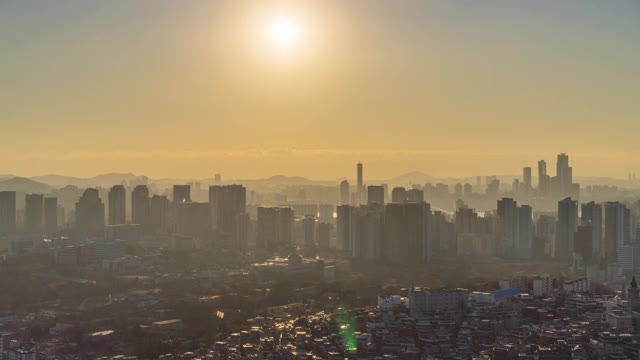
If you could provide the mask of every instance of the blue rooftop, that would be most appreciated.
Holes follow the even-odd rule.
[[[507,289],[503,289],[492,291],[491,293],[494,297],[495,299],[499,299],[510,296],[515,296],[521,294],[521,291],[517,289],[513,288],[505,288]]]

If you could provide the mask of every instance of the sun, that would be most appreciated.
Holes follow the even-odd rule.
[[[298,23],[294,19],[282,16],[274,19],[268,24],[267,33],[266,31],[267,38],[272,44],[281,49],[286,50],[295,47],[299,40],[300,34],[300,28]]]

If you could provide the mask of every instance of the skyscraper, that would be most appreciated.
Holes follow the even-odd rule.
[[[602,230],[603,220],[602,205],[592,201],[581,205],[581,226],[588,226],[591,231],[591,243],[590,248],[592,251],[590,258],[594,261],[599,261],[603,259],[604,249],[602,239]],[[581,230],[585,232],[585,229]]]
[[[357,165],[357,196],[358,202],[357,200],[357,205],[363,204],[364,202],[364,195],[363,174],[363,164],[359,162]]]
[[[44,195],[40,194],[27,194],[25,200],[25,230],[29,232],[39,232],[43,230],[44,212]]]
[[[570,198],[566,198],[558,202],[558,224],[555,251],[555,258],[565,261],[571,260],[574,250],[574,238],[578,223],[578,212],[577,201],[573,200]]]
[[[333,226],[331,223],[323,222],[319,222],[317,225],[317,239],[318,249],[321,256],[327,256],[330,250],[331,231]]]
[[[104,235],[105,212],[103,203],[99,196],[98,190],[94,188],[87,188],[84,192],[75,206],[76,216],[76,228],[80,234],[86,237],[100,237]]]
[[[148,230],[147,228],[151,223],[151,207],[148,187],[145,185],[137,185],[132,192],[131,197],[131,206],[132,224],[141,224],[144,230]]]
[[[171,209],[170,200],[166,196],[154,195],[150,200],[150,216],[152,228],[154,232],[158,234],[165,233],[169,230],[171,222]]]
[[[216,175],[215,173],[214,180],[214,184],[217,185],[221,185],[221,174],[217,173]]]
[[[46,197],[44,200],[44,221],[45,231],[49,234],[55,234],[57,230],[58,224],[58,212],[57,197]]]
[[[173,185],[173,203],[176,204],[188,202],[191,202],[191,186],[189,185]]]
[[[337,227],[336,231],[337,241],[337,250],[347,254],[351,254],[354,236],[354,225],[356,207],[348,205],[337,206]]]
[[[0,191],[0,237],[10,235],[15,233],[16,229],[17,216],[16,215],[16,191]]]
[[[524,167],[523,170],[523,180],[520,191],[523,198],[528,199],[530,195],[532,187],[532,171],[531,167]]]
[[[560,196],[572,196],[573,188],[572,169],[569,165],[569,159],[567,154],[562,153],[557,155],[557,172],[555,186],[555,193]]]
[[[303,252],[306,257],[314,257],[316,254],[316,217],[308,215],[302,219],[303,233],[302,248]]]
[[[125,189],[123,185],[116,185],[110,188],[108,196],[108,223],[111,225],[126,224],[126,193]]]
[[[343,180],[340,184],[340,197],[341,205],[345,205],[350,203],[350,188],[349,183],[347,180]]]
[[[367,188],[367,201],[369,205],[374,204],[384,205],[384,187],[380,185],[369,185]]]
[[[403,187],[395,187],[392,191],[392,203],[403,203],[407,201],[407,192],[405,188]]]
[[[550,187],[550,179],[547,173],[547,168],[545,159],[538,161],[538,191],[540,195],[545,196],[549,195]]]

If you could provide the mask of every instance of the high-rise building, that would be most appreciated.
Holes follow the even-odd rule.
[[[434,255],[440,255],[455,254],[457,250],[456,234],[455,225],[447,220],[446,215],[440,211],[434,211],[430,218],[431,224],[431,234],[430,239],[431,245],[431,250]],[[465,221],[461,219],[461,223]],[[456,223],[458,220],[456,217]]]
[[[143,230],[148,230],[147,228],[151,223],[151,207],[148,187],[145,185],[137,185],[133,190],[131,196],[131,219],[133,224],[138,224],[143,226]]]
[[[369,185],[367,188],[367,200],[369,205],[374,204],[384,205],[384,187],[380,185]]]
[[[302,244],[302,248],[303,254],[307,257],[314,257],[316,254],[316,217],[307,215],[302,219],[303,235]]]
[[[362,206],[355,208],[351,224],[351,229],[353,238],[351,250],[351,255],[354,259],[371,261],[380,259],[382,254],[383,218],[383,213],[384,207],[380,204],[376,203],[368,206]]]
[[[317,225],[317,237],[318,249],[321,256],[327,256],[330,250],[331,233],[333,226],[331,223],[325,222],[319,222]]]
[[[173,185],[173,203],[176,204],[188,202],[191,202],[191,186],[189,185]]]
[[[284,249],[291,249],[293,246],[293,223],[294,213],[292,209],[288,207],[259,207],[257,214],[257,243],[258,247],[272,251]]]
[[[517,206],[517,202],[510,198],[504,198],[497,201],[497,212],[499,224],[499,231],[502,242],[502,247],[505,254],[510,257],[525,259],[532,257],[533,228],[531,207],[527,205]]]
[[[605,218],[604,216],[604,246],[605,252],[604,256],[608,264],[618,263],[618,251],[628,242],[627,228],[625,219],[627,211],[628,210],[625,205],[619,202],[607,202],[604,205]]]
[[[524,167],[523,170],[523,180],[520,191],[523,198],[529,198],[531,192],[532,186],[532,171],[531,167]]]
[[[392,203],[403,203],[407,201],[407,197],[406,190],[404,187],[395,187],[392,191]]]
[[[340,184],[340,197],[341,205],[345,205],[350,203],[350,186],[348,181],[347,180],[343,180]]]
[[[108,223],[112,225],[126,224],[126,193],[124,185],[114,185],[110,190],[108,196]]]
[[[220,186],[222,182],[221,178],[221,174],[217,173],[216,175],[215,173],[214,180],[214,184]]]
[[[44,200],[44,221],[45,231],[49,234],[55,234],[57,230],[58,224],[58,212],[57,197],[46,197]]]
[[[406,191],[406,201],[409,202],[421,202],[425,201],[424,195],[424,191],[423,190],[414,188]]]
[[[181,235],[198,239],[202,242],[211,231],[211,208],[209,203],[201,202],[183,202],[177,204],[177,208],[176,231]]]
[[[170,228],[171,220],[171,207],[170,200],[166,196],[154,195],[150,200],[150,214],[151,224],[154,232],[159,234],[162,233],[167,233]]]
[[[574,237],[578,224],[578,208],[577,201],[570,198],[566,198],[558,202],[558,224],[555,251],[555,258],[565,261],[571,260],[575,249]]]
[[[43,230],[44,216],[44,195],[40,194],[27,194],[25,200],[25,230],[29,232],[40,232]]]
[[[465,197],[469,197],[473,195],[473,189],[471,184],[467,183],[463,185],[463,194]]]
[[[230,245],[235,248],[243,248],[247,241],[246,237],[247,231],[242,229],[249,224],[245,221],[246,213],[246,188],[241,185],[226,185],[222,186],[211,186],[209,189],[209,203],[212,208],[212,224],[214,229],[217,230],[220,234],[229,238]]]
[[[16,201],[16,191],[0,191],[0,237],[10,235],[15,233],[16,229],[17,216]]]
[[[547,172],[546,160],[539,160],[538,163],[538,191],[540,195],[545,196],[549,195],[550,187],[550,178]]]
[[[346,253],[350,254],[352,250],[353,240],[355,236],[354,231],[354,227],[356,207],[348,205],[337,206],[337,250]]]
[[[359,205],[364,203],[364,194],[363,173],[363,164],[359,162],[357,165],[357,197],[358,201],[357,204]]]
[[[591,237],[591,243],[590,247],[593,252],[589,257],[594,261],[599,261],[603,259],[604,250],[602,226],[603,224],[603,218],[602,205],[592,201],[581,205],[581,226],[588,226],[592,232]]]
[[[587,225],[582,225],[578,226],[574,236],[575,253],[579,255],[583,262],[583,264],[591,264],[594,259],[592,254],[597,253],[592,249],[593,245],[593,230],[591,224]]]
[[[77,229],[80,234],[86,237],[100,237],[104,235],[105,215],[104,205],[101,199],[100,199],[98,190],[94,188],[87,188],[84,192],[75,206],[76,226]]]
[[[429,238],[430,232],[429,217],[430,219],[430,205],[425,202],[411,202],[409,203],[393,203],[385,205],[384,224],[384,234],[382,243],[382,253],[386,261],[391,263],[416,264],[426,262],[430,260],[431,254]]]

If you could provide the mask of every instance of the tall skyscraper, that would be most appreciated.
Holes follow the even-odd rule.
[[[214,184],[217,185],[221,185],[221,174],[217,173],[218,174],[215,174],[214,180]]]
[[[572,168],[569,165],[569,159],[567,154],[562,153],[557,155],[557,172],[555,186],[555,193],[560,196],[572,196],[573,188]]]
[[[318,249],[321,256],[327,256],[330,250],[331,232],[333,225],[327,222],[319,222],[317,225],[317,237]]]
[[[125,189],[123,185],[116,185],[110,188],[108,196],[108,223],[111,225],[126,224],[126,193]]]
[[[541,196],[545,196],[549,195],[550,187],[550,178],[547,172],[546,160],[539,160],[538,163],[538,191]]]
[[[364,194],[363,173],[363,164],[359,162],[357,165],[357,200],[358,198],[357,204],[359,205],[364,203]]]
[[[531,167],[524,167],[523,170],[523,182],[522,182],[520,191],[523,198],[528,199],[530,195],[532,187],[532,171]]]
[[[571,260],[573,253],[575,250],[574,238],[578,223],[578,210],[577,201],[573,200],[570,198],[566,198],[558,202],[558,224],[555,251],[555,257],[560,260],[567,261]]]
[[[147,228],[151,223],[151,207],[148,187],[145,185],[138,185],[133,189],[131,196],[131,207],[132,223],[142,225],[143,229],[148,230]]]
[[[625,223],[626,214],[628,210],[625,205],[619,202],[607,202],[604,205],[605,218],[604,216],[604,240],[605,258],[608,264],[618,263],[618,251],[628,242],[627,227]]]
[[[497,211],[499,226],[499,231],[502,241],[503,252],[510,257],[525,259],[532,257],[532,242],[533,234],[532,211],[531,207],[527,205],[517,206],[517,202],[510,198],[504,198],[497,201]]]
[[[354,234],[354,226],[356,207],[348,205],[337,206],[337,227],[336,231],[337,241],[337,250],[343,253],[350,254],[352,249]]]
[[[27,194],[25,200],[25,230],[31,232],[39,232],[43,230],[44,216],[44,195],[40,194]]]
[[[0,237],[10,235],[15,233],[16,229],[17,216],[16,201],[16,191],[0,191]]]
[[[406,191],[406,201],[409,202],[421,202],[425,201],[424,195],[424,191],[420,189],[411,189]]]
[[[343,180],[340,184],[340,197],[341,205],[345,205],[350,203],[350,186],[348,181],[347,180]]]
[[[58,224],[58,212],[57,197],[46,197],[44,200],[44,221],[45,231],[49,234],[55,234],[57,230]]]
[[[101,199],[100,199],[98,190],[94,188],[87,188],[84,192],[75,206],[76,218],[76,228],[80,234],[86,237],[100,237],[104,236],[105,212],[104,205]]]
[[[246,188],[241,185],[226,185],[224,186],[211,186],[209,189],[209,202],[212,209],[212,224],[214,229],[226,236],[230,237],[231,246],[235,248],[243,248],[247,241],[246,237],[247,231],[242,229],[249,224],[245,221],[246,211]]]
[[[293,238],[293,220],[294,214],[292,209],[287,207],[259,207],[257,214],[257,243],[258,247],[272,251],[290,249],[294,247]]]
[[[384,187],[380,185],[369,185],[367,188],[367,200],[369,205],[374,204],[384,205]]]
[[[355,209],[353,215],[351,225],[352,238],[351,255],[354,259],[370,261],[381,259],[382,253],[382,248],[384,209],[383,205],[376,203],[366,206],[361,206]]]
[[[591,243],[590,248],[593,253],[589,256],[592,260],[597,262],[603,260],[604,248],[602,239],[603,233],[602,231],[603,219],[602,205],[592,201],[581,205],[581,225],[587,227],[591,230]],[[586,231],[584,228],[582,231]]]
[[[403,203],[407,201],[407,192],[405,188],[403,187],[395,187],[392,191],[392,203]]]

